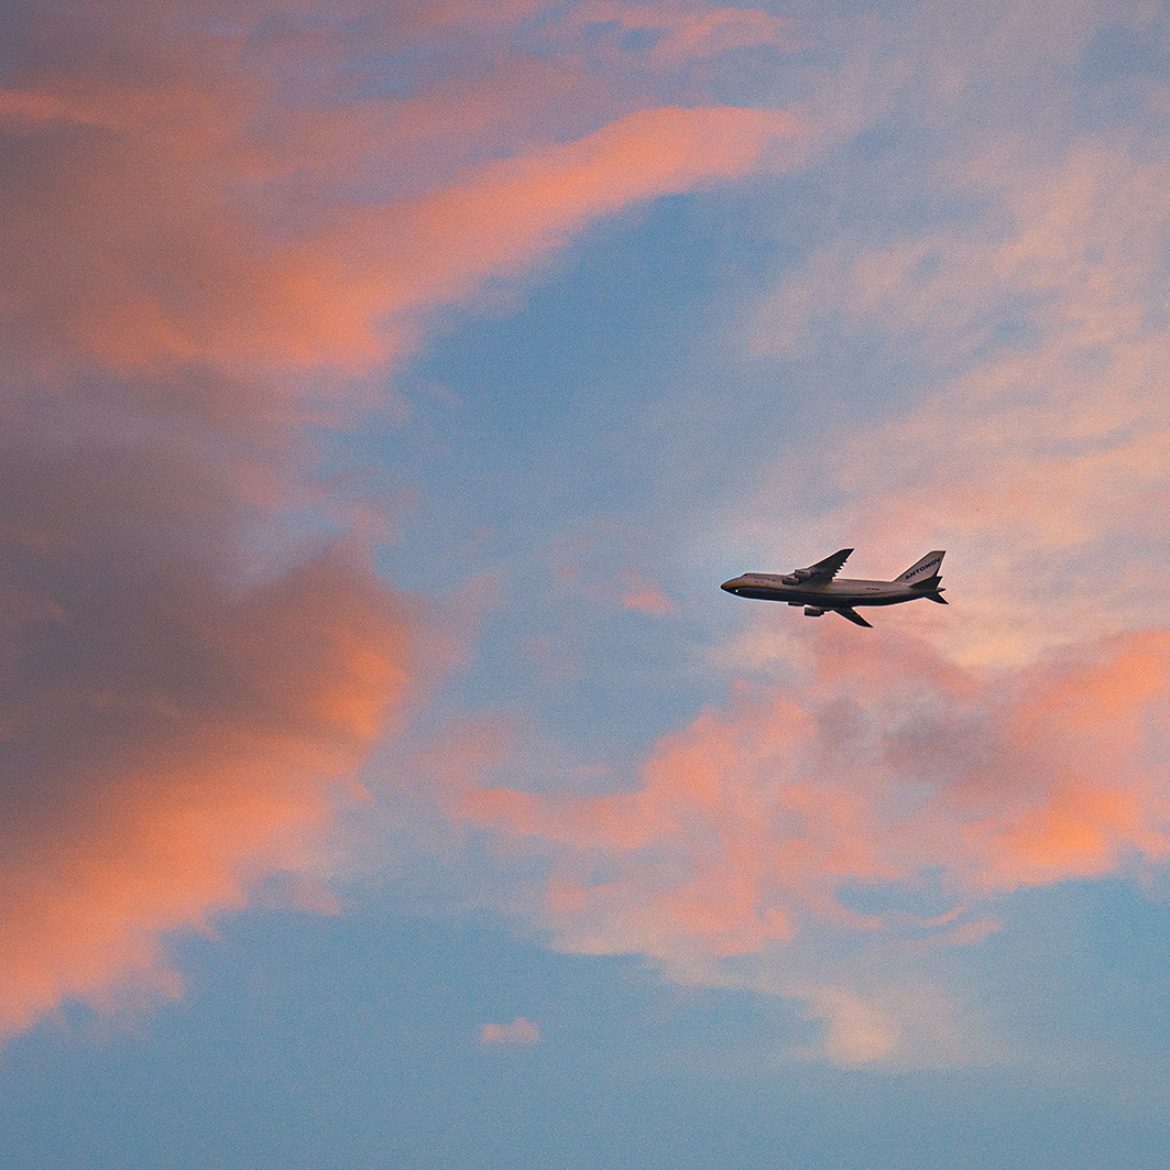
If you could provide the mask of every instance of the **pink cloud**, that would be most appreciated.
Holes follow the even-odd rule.
[[[920,643],[873,644],[830,629],[817,633],[810,673],[785,686],[740,686],[723,708],[709,710],[661,740],[644,765],[638,791],[594,796],[543,796],[500,788],[466,790],[455,798],[461,815],[548,859],[551,868],[544,913],[567,947],[591,951],[640,951],[670,961],[753,953],[823,926],[890,934],[941,932],[955,942],[982,937],[988,920],[969,918],[981,904],[1013,889],[1119,872],[1170,856],[1170,808],[1163,773],[1165,716],[1170,712],[1170,636],[1163,630],[1112,638],[1052,657],[1025,670],[988,672],[963,670]],[[848,890],[921,886],[932,875],[961,914],[908,920],[903,913],[857,912]]]
[[[677,605],[659,585],[646,580],[634,570],[625,570],[622,575],[622,582],[624,589],[621,599],[623,607],[632,611],[645,613],[654,616],[667,616],[677,611]]]
[[[604,604],[617,604],[628,610],[661,617],[676,612],[677,606],[658,582],[647,576],[643,570],[634,567],[614,568],[612,562],[635,555],[636,536],[629,528],[611,519],[600,519],[562,534],[552,549],[550,569],[553,581],[560,588],[580,593],[591,601]]]
[[[302,19],[310,7],[120,2],[102,7],[29,3],[11,22],[1,113],[0,336],[6,346],[3,546],[0,741],[12,780],[0,801],[0,948],[5,956],[0,1035],[23,1029],[70,997],[103,1004],[131,979],[175,991],[161,937],[244,905],[267,874],[313,868],[316,839],[368,748],[397,724],[427,678],[417,651],[427,623],[422,609],[379,577],[353,527],[378,525],[310,478],[305,422],[354,416],[362,392],[347,374],[381,368],[416,344],[430,313],[540,262],[590,223],[640,202],[771,168],[801,128],[782,112],[705,106],[597,82],[574,28],[562,23],[554,61],[513,49],[543,5],[458,2],[333,6],[334,22]],[[370,45],[471,63],[471,72],[387,101],[345,92],[355,27]],[[350,527],[350,538],[328,543],[305,536],[306,512]],[[522,1020],[501,1028],[500,1038],[531,1043],[536,1027]]]
[[[1170,534],[1170,401],[1160,390],[1170,344],[1162,313],[1169,168],[1106,139],[1087,137],[1058,152],[1034,154],[1022,139],[1005,134],[922,178],[923,183],[979,191],[987,214],[878,245],[854,237],[838,240],[784,280],[754,321],[760,349],[786,358],[836,343],[840,329],[878,332],[887,350],[912,363],[926,387],[917,402],[873,427],[840,429],[822,449],[770,471],[769,485],[747,514],[752,539],[769,548],[776,510],[808,479],[832,485],[839,502],[821,515],[809,514],[788,537],[815,546],[820,532],[853,533],[873,547],[915,548],[923,537],[958,551],[950,574],[964,601],[963,622],[926,617],[931,636],[961,661],[1019,665],[1055,645],[1082,642],[1169,618],[1159,549]]]
[[[244,905],[250,888],[265,871],[302,868],[314,862],[313,840],[344,793],[340,783],[403,701],[415,677],[416,609],[377,578],[359,554],[335,548],[288,560],[249,585],[243,578],[250,521],[231,483],[195,462],[126,447],[49,452],[6,445],[3,472],[10,503],[0,529],[5,554],[0,597],[25,599],[10,612],[0,682],[7,783],[0,829],[0,938],[7,974],[0,992],[0,1036],[25,1027],[68,997],[104,1002],[130,977],[173,989],[159,933],[204,925],[212,914]]]
[[[534,1045],[541,1041],[540,1031],[536,1024],[523,1017],[519,1017],[510,1023],[486,1023],[481,1027],[479,1035],[480,1043],[484,1045]]]
[[[136,30],[130,61],[117,71],[83,55],[55,69],[27,67],[0,96],[0,129],[8,127],[9,168],[22,179],[10,185],[0,236],[0,262],[11,277],[0,305],[0,328],[14,351],[39,362],[63,360],[63,353],[126,373],[197,361],[240,376],[337,366],[346,370],[375,366],[413,346],[428,310],[475,294],[489,279],[513,276],[563,245],[584,225],[632,204],[779,165],[779,149],[802,133],[794,117],[783,112],[724,107],[656,106],[639,95],[590,103],[581,71],[565,82],[532,55],[524,65],[492,51],[483,83],[457,82],[397,102],[339,102],[329,88],[308,84],[309,100],[282,103],[281,88],[290,76],[315,75],[346,43],[306,31],[254,47],[190,24],[188,41],[152,40],[150,21]],[[426,17],[429,28],[471,27],[486,14],[478,5],[458,4],[444,18]],[[418,32],[404,14],[374,24],[390,40]],[[529,5],[497,18],[506,26],[531,14]],[[418,154],[442,125],[442,150]],[[358,164],[372,150],[378,153],[378,173]],[[398,186],[382,177],[410,173]],[[556,86],[569,87],[557,109]]]

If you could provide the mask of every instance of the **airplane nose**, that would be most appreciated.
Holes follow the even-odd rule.
[[[723,590],[729,592],[734,593],[739,583],[739,579],[730,579],[724,582],[720,587]]]

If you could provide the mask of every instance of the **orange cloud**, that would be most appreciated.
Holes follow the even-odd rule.
[[[157,976],[165,967],[159,933],[202,925],[216,911],[242,906],[251,882],[270,868],[299,868],[313,860],[312,842],[347,776],[411,685],[416,614],[357,557],[336,548],[294,561],[250,584],[242,578],[247,521],[227,484],[197,464],[158,460],[148,451],[112,446],[99,451],[30,452],[8,445],[2,473],[9,506],[1,526],[0,598],[14,598],[0,662],[0,746],[8,778],[0,805],[0,943],[7,973],[0,995],[0,1035],[23,1028],[67,996],[100,1000],[131,974]]]
[[[591,601],[604,604],[619,604],[625,609],[657,616],[666,616],[677,611],[676,603],[657,582],[635,567],[615,568],[614,562],[637,556],[636,541],[629,527],[611,519],[599,519],[563,533],[555,543],[550,556],[551,579],[559,587],[578,592]]]
[[[759,169],[770,146],[795,134],[795,122],[784,113],[728,109],[658,109],[635,113],[573,143],[534,150],[517,159],[481,166],[448,186],[405,201],[328,213],[299,239],[286,240],[252,208],[235,205],[224,186],[245,176],[229,172],[209,187],[208,169],[219,169],[229,143],[186,134],[159,149],[153,133],[82,134],[44,159],[29,159],[28,199],[0,229],[0,254],[15,277],[0,308],[0,328],[46,347],[59,345],[120,370],[197,360],[235,371],[371,365],[403,349],[417,330],[419,313],[474,293],[488,278],[513,275],[563,244],[586,223],[636,202]],[[70,191],[67,203],[48,191],[60,183],[65,168]],[[220,112],[210,104],[202,116],[217,122]],[[23,136],[21,153],[37,149]],[[45,253],[46,236],[60,240]],[[35,247],[41,262],[28,262]]]
[[[640,951],[673,963],[755,952],[827,925],[897,938],[937,934],[957,942],[986,934],[986,916],[972,920],[982,902],[1012,889],[1110,873],[1170,857],[1170,803],[1164,775],[1166,717],[1170,714],[1170,633],[1158,630],[1106,639],[1019,671],[979,672],[960,669],[923,645],[862,643],[846,630],[818,630],[810,671],[785,686],[740,686],[725,708],[705,711],[688,726],[663,738],[643,767],[638,791],[593,796],[545,796],[498,788],[472,788],[454,796],[459,814],[545,857],[551,868],[544,913],[567,947],[590,951]],[[915,890],[922,890],[923,914],[908,917],[904,909],[857,911],[851,891]],[[925,907],[942,895],[957,912],[942,916]]]
[[[676,603],[656,584],[646,580],[634,570],[625,570],[622,575],[622,582],[624,589],[621,600],[624,608],[657,616],[664,616],[674,613],[677,609]]]
[[[537,1025],[521,1016],[508,1024],[494,1023],[485,1023],[480,1030],[480,1043],[484,1045],[532,1045],[541,1042],[540,1032]]]
[[[349,372],[381,367],[413,345],[430,312],[540,261],[592,221],[640,202],[780,165],[773,156],[799,129],[784,113],[664,102],[593,78],[573,22],[535,21],[555,30],[553,58],[514,48],[546,6],[528,1],[334,5],[325,17],[298,1],[278,6],[120,2],[106,6],[29,3],[10,22],[0,106],[0,335],[6,350],[0,589],[0,745],[11,780],[0,800],[0,941],[7,978],[0,992],[0,1035],[25,1027],[69,996],[100,1002],[132,975],[168,984],[160,936],[244,903],[251,884],[271,869],[306,867],[337,790],[418,684],[422,615],[373,571],[356,538],[307,552],[291,547],[314,509],[347,523],[346,505],[309,481],[305,414],[355,410]],[[359,42],[363,60],[377,50],[470,63],[470,72],[390,98],[342,67]]]
[[[238,374],[369,367],[410,348],[427,311],[474,293],[492,278],[513,275],[566,242],[587,223],[640,201],[778,165],[778,147],[798,134],[796,121],[782,112],[733,108],[645,108],[645,98],[590,102],[576,73],[567,82],[533,59],[523,68],[505,55],[488,55],[487,77],[479,85],[447,83],[396,101],[337,101],[336,84],[308,83],[301,101],[282,100],[290,78],[313,77],[346,46],[342,33],[258,34],[252,41],[202,29],[195,18],[182,42],[165,37],[150,19],[135,34],[128,63],[118,67],[80,55],[55,68],[17,68],[0,96],[0,136],[5,141],[6,213],[0,223],[0,264],[9,275],[0,305],[0,329],[14,351],[37,361],[90,360],[124,373],[198,362]],[[475,27],[488,13],[481,5],[447,4],[444,14],[405,11],[374,20],[374,35],[405,39]],[[505,27],[524,22],[533,5],[491,13]],[[558,84],[572,101],[542,125],[537,112],[554,104]],[[418,152],[441,125],[442,151]],[[377,173],[361,160],[374,153]]]

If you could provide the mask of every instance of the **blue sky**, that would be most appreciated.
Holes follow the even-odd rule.
[[[903,3],[715,6],[698,0],[476,3],[151,5],[125,0],[106,13],[84,3],[10,8],[0,90],[5,433],[0,700],[0,947],[9,963],[0,997],[0,1142],[15,1167],[351,1167],[1162,1167],[1170,1150],[1159,1108],[1166,1080],[1170,702],[1170,408],[1163,381],[1170,353],[1170,16],[1163,5]],[[882,610],[872,632],[722,595],[718,582],[745,570],[790,570],[846,545],[858,576],[893,576],[931,548],[945,548],[949,606]]]
[[[72,1036],[50,1028],[11,1043],[4,1062],[5,1147],[20,1165],[44,1159],[62,1167],[165,1166],[475,1165],[752,1166],[955,1165],[981,1167],[1006,1158],[1038,1166],[1158,1165],[1166,1138],[1156,1082],[1137,1092],[1095,1093],[1061,1069],[1057,1086],[1015,1071],[979,1069],[890,1073],[776,1061],[774,1043],[809,1028],[774,998],[742,992],[685,991],[662,984],[629,958],[564,956],[516,938],[498,923],[406,920],[394,909],[370,903],[341,919],[262,913],[234,920],[218,939],[182,946],[191,987],[184,1003],[156,1010],[148,1026],[99,1026],[75,1014]],[[542,1019],[544,1040],[535,1047],[477,1050],[474,1037],[480,1019],[510,1016],[522,1007]],[[1091,1001],[1081,1009],[1090,1020],[1109,1006]]]

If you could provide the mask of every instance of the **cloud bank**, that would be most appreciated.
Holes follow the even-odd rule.
[[[553,923],[581,950],[642,950],[679,958],[696,942],[715,955],[755,951],[767,940],[793,938],[807,922],[823,920],[864,929],[900,929],[908,924],[901,915],[860,915],[848,901],[852,888],[906,885],[948,897],[945,915],[929,914],[917,926],[953,935],[964,914],[992,895],[1030,885],[1094,876],[1167,858],[1170,805],[1162,778],[1165,709],[1170,699],[1170,636],[1159,630],[1116,636],[1013,673],[961,669],[922,643],[875,647],[839,630],[817,634],[806,671],[786,685],[739,686],[725,707],[711,709],[660,742],[644,767],[637,791],[590,796],[544,796],[498,788],[471,790],[460,797],[463,815],[554,851],[547,903]]]
[[[0,1033],[24,1027],[64,996],[98,998],[130,973],[155,980],[161,966],[158,932],[203,925],[211,912],[243,906],[249,882],[271,868],[297,868],[312,861],[311,835],[325,823],[338,788],[412,682],[416,619],[413,608],[378,579],[360,554],[327,545],[253,581],[245,529],[229,484],[149,450],[117,447],[24,451],[4,450],[3,594],[6,623],[0,687],[5,771],[0,929],[8,974],[0,995]]]
[[[1170,858],[1170,798],[1164,781],[1170,694],[1170,635],[1159,629],[1119,635],[1053,654],[1024,669],[964,668],[921,641],[862,641],[849,630],[818,627],[802,669],[785,683],[741,682],[726,701],[658,741],[633,791],[597,795],[537,794],[499,787],[465,789],[453,796],[458,817],[485,827],[545,875],[532,911],[565,949],[589,953],[642,953],[683,981],[748,983],[803,1001],[828,1027],[818,1054],[845,1063],[906,1057],[913,1042],[946,1064],[962,1057],[939,1039],[957,1021],[939,1001],[929,1039],[913,1023],[924,996],[942,995],[924,983],[906,999],[895,994],[899,982],[910,987],[930,969],[913,954],[977,942],[993,931],[1004,896],[1023,889],[1120,873],[1137,878]]]
[[[555,794],[473,779],[453,791],[452,808],[534,872],[524,910],[571,950],[642,953],[678,978],[761,986],[801,1001],[825,1031],[810,1051],[838,1062],[970,1062],[995,1047],[975,1038],[956,982],[931,985],[929,955],[993,935],[1015,892],[1116,875],[1140,881],[1164,867],[1170,847],[1166,766],[1170,604],[1164,587],[1170,418],[1164,373],[1170,358],[1165,72],[1138,61],[1104,70],[1097,59],[1103,39],[1122,30],[1165,44],[1166,19],[1149,8],[1121,15],[1092,6],[991,5],[973,18],[932,2],[878,22],[849,60],[874,84],[864,132],[827,168],[819,194],[829,209],[748,317],[743,336],[775,376],[774,412],[814,404],[818,438],[780,436],[783,455],[760,458],[756,499],[729,501],[719,514],[727,547],[756,549],[754,568],[788,569],[848,543],[892,573],[928,547],[947,547],[951,609],[891,611],[873,636],[757,606],[709,660],[727,678],[728,696],[656,742],[623,792]],[[859,116],[843,80],[838,124]]]
[[[579,28],[538,4],[342,5],[323,17],[306,6],[123,3],[112,6],[29,4],[12,14],[0,84],[0,336],[5,346],[4,405],[0,741],[5,773],[0,834],[0,936],[9,975],[0,994],[0,1035],[25,1028],[71,996],[102,1004],[130,978],[174,988],[160,940],[165,931],[203,926],[215,912],[241,907],[264,872],[307,865],[343,781],[434,671],[424,610],[377,574],[356,529],[356,517],[313,476],[312,426],[351,424],[369,404],[368,378],[415,348],[433,311],[521,273],[598,218],[647,200],[768,168],[798,127],[788,114],[699,102],[656,81],[681,61],[772,37],[775,27],[693,5],[653,18],[651,31],[665,58],[636,85],[610,86]],[[377,47],[385,68],[365,66]]]

